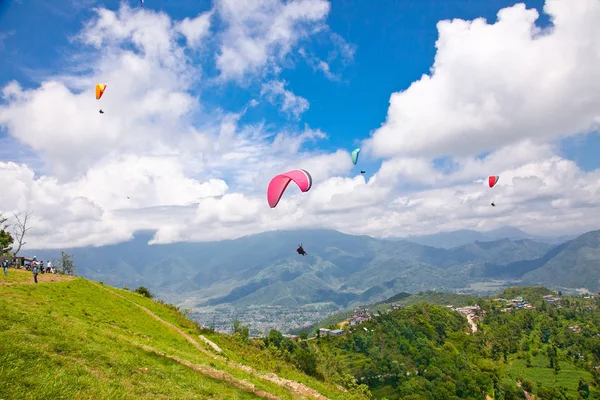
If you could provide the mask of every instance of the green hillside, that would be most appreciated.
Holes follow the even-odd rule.
[[[200,329],[197,324],[186,318],[175,307],[157,302],[136,293],[110,287],[84,279],[52,275],[41,275],[39,284],[33,284],[32,273],[10,269],[8,278],[0,275],[0,399],[140,399],[159,398],[182,399],[250,399],[257,398],[280,399],[308,398],[333,399],[364,398],[348,392],[330,381],[309,376],[294,364],[294,358],[288,362],[277,357],[261,342],[253,342],[238,335],[226,336]]]
[[[561,400],[600,399],[600,299],[562,297],[560,304],[548,304],[542,297],[548,290],[544,288],[523,287],[507,289],[503,294],[518,297],[522,296],[533,305],[533,309],[512,309],[511,313],[502,311],[509,305],[489,299],[479,299],[480,311],[474,311],[479,317],[475,331],[463,315],[446,307],[422,302],[381,315],[356,327],[346,327],[343,335],[338,337],[322,336],[311,342],[318,352],[325,375],[331,377],[349,374],[368,386],[375,398],[398,399],[526,399]]]
[[[398,304],[402,306],[407,306],[422,303],[441,305],[452,305],[456,307],[460,307],[475,304],[483,298],[477,296],[438,292],[428,291],[411,295],[407,293],[400,293],[380,302],[371,304],[364,305],[373,313],[381,313],[391,308],[391,304]],[[306,332],[313,336],[317,328],[334,327],[349,318],[353,314],[353,310],[346,310],[331,315],[315,324],[302,328],[290,331],[294,333]]]
[[[586,288],[593,292],[600,292],[600,231],[593,231],[584,234],[569,242],[562,246],[560,251],[551,258],[545,259],[537,269],[532,270],[523,276],[523,281],[536,284],[564,288]]]

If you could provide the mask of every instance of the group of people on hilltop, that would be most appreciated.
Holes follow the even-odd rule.
[[[43,260],[38,261],[37,257],[33,257],[32,261],[28,264],[24,265],[25,269],[32,271],[35,283],[38,283],[37,279],[38,273],[45,274],[43,273],[55,274],[59,271],[53,266],[51,261],[48,260],[45,265]],[[4,276],[8,276],[8,269],[12,263],[6,258],[0,260],[0,266],[3,268]],[[13,260],[14,267],[17,268],[18,263],[16,262],[19,260]]]
[[[35,283],[38,283],[37,278],[38,273],[50,273],[54,274],[57,273],[56,269],[52,266],[52,262],[50,261],[47,262],[46,266],[44,266],[44,262],[43,260],[39,261],[36,260],[38,259],[34,256],[32,261],[31,264],[32,271]]]

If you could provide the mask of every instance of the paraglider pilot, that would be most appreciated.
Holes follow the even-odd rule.
[[[494,208],[496,206],[494,202],[491,203],[491,204]]]
[[[306,256],[307,254],[303,248],[302,244],[300,244],[297,250],[296,250],[298,254],[303,255],[301,256]]]

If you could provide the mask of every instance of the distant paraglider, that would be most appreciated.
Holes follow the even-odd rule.
[[[488,179],[488,183],[490,188],[493,188],[497,183],[499,179],[499,176],[489,176]],[[493,200],[491,204],[492,207],[496,207],[495,203]]]
[[[107,85],[105,84],[98,84],[97,83],[95,92],[96,96],[96,100],[100,100],[100,99],[103,95],[105,90],[106,90]],[[101,108],[100,110],[100,114],[104,114],[104,112]]]
[[[271,208],[275,208],[279,202],[290,182],[294,181],[301,191],[305,192],[309,191],[312,186],[312,177],[306,170],[298,169],[299,170],[294,170],[283,173],[276,176],[270,181],[267,191],[267,197],[268,203]]]
[[[306,256],[307,254],[303,248],[303,246],[304,245],[300,244],[296,251],[299,255]]]
[[[352,157],[352,161],[355,166],[357,163],[360,151],[361,151],[360,148],[356,148],[356,149],[352,151],[351,155]]]
[[[359,148],[357,148],[353,150],[351,154],[353,165],[356,165],[358,161],[359,156],[361,149]],[[367,172],[363,170],[360,171],[361,174],[365,174]]]

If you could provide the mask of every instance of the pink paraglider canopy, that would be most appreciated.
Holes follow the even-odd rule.
[[[275,208],[280,200],[287,187],[291,181],[294,181],[298,186],[302,192],[307,192],[312,187],[312,177],[307,171],[300,169],[294,170],[283,173],[276,176],[270,181],[267,191],[267,197],[270,208]]]

